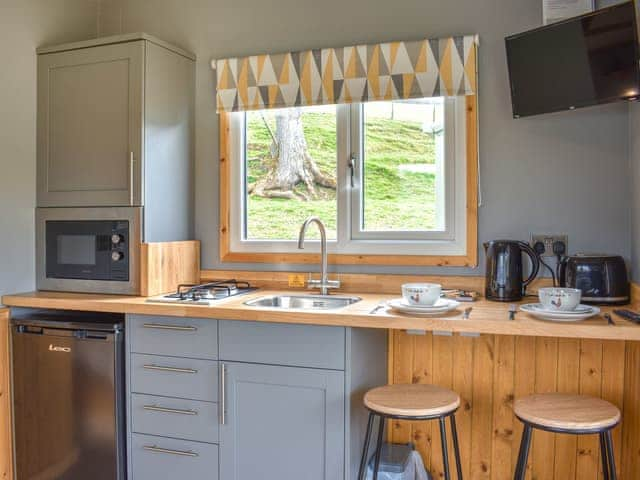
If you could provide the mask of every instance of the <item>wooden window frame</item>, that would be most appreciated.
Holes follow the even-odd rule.
[[[466,166],[467,170],[466,187],[466,253],[462,255],[395,255],[373,254],[362,255],[348,254],[329,254],[330,264],[352,265],[357,264],[395,266],[439,266],[476,267],[478,263],[478,135],[477,108],[477,95],[465,96],[466,128]],[[219,170],[219,202],[220,214],[219,237],[219,253],[221,262],[258,263],[315,264],[319,261],[317,253],[265,253],[233,252],[230,247],[230,185],[231,181],[230,154],[230,124],[228,114],[222,112],[219,116],[219,147],[220,151]]]

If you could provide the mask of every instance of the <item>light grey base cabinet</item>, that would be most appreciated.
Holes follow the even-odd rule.
[[[129,480],[154,480],[158,478],[176,478],[190,480],[355,480],[367,415],[362,405],[362,397],[367,388],[386,383],[387,331],[345,328],[129,315],[127,319],[127,354]]]
[[[338,371],[238,363],[223,363],[226,378],[225,420],[220,429],[220,477],[226,480],[253,480],[258,478],[323,480],[328,479],[343,480],[344,473],[344,374]]]

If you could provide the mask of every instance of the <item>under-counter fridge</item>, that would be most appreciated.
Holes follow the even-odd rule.
[[[125,480],[125,471],[124,331],[122,319],[116,316],[63,312],[29,312],[12,319],[12,364],[14,413],[16,480]]]

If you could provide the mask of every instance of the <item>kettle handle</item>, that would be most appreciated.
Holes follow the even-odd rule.
[[[560,287],[566,287],[566,274],[567,264],[569,257],[564,257],[559,259],[556,270],[556,275]]]
[[[523,295],[527,285],[528,285],[535,279],[539,271],[540,265],[540,260],[537,254],[530,245],[524,242],[518,242],[520,246],[531,259],[532,265],[532,270],[529,276],[526,280],[523,280]]]

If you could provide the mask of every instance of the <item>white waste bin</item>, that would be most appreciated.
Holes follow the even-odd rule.
[[[433,480],[425,468],[420,454],[415,450],[413,444],[396,444],[384,443],[382,449],[377,479],[380,480]],[[366,480],[372,480],[375,460],[375,453],[369,459],[366,477]]]

